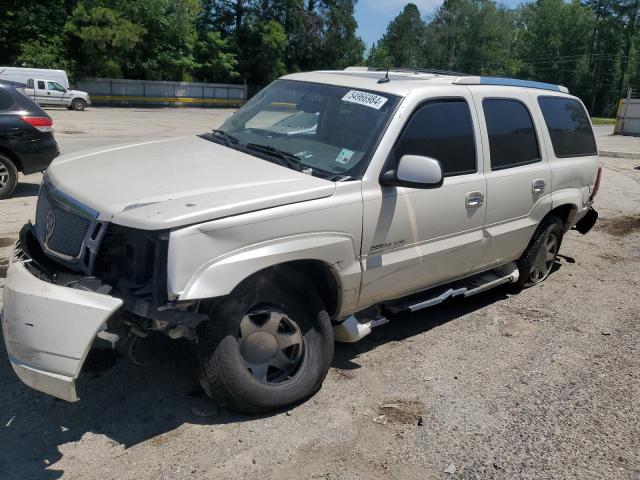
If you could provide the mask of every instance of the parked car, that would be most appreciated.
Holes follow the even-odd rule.
[[[193,341],[199,380],[208,395],[222,405],[244,412],[275,410],[306,399],[320,388],[332,362],[334,341],[358,341],[398,312],[419,310],[455,297],[467,297],[508,282],[524,288],[540,283],[550,274],[564,235],[574,228],[586,234],[598,218],[593,206],[601,175],[591,123],[582,102],[557,85],[481,77],[458,77],[416,72],[349,71],[292,74],[274,82],[229,118],[220,129],[200,136],[162,140],[63,156],[48,169],[39,196],[34,224],[24,226],[9,265],[4,291],[3,335],[14,371],[28,386],[65,400],[77,401],[76,381],[95,338],[115,345],[156,332]],[[300,129],[300,117],[306,117],[303,134],[291,135],[284,128]]]
[[[27,95],[40,105],[47,106],[64,106],[71,110],[81,111],[91,104],[89,93],[76,90],[69,90],[57,82],[46,79],[36,79],[28,79],[25,91]]]
[[[43,110],[9,82],[0,81],[0,199],[10,197],[17,185],[19,172],[26,175],[40,171],[44,171],[59,153],[58,147],[53,134],[53,121]]]
[[[17,82],[26,84],[25,93],[37,103],[43,106],[64,106],[70,109],[81,111],[91,104],[90,98],[87,92],[69,89],[69,82],[65,70],[40,69],[13,67],[0,67],[0,80],[12,82]]]

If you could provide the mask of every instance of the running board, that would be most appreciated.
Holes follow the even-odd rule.
[[[488,290],[507,283],[514,283],[518,281],[519,272],[515,262],[495,269],[443,287],[437,287],[406,298],[384,304],[385,309],[392,313],[409,312],[415,312],[436,305],[443,303],[447,299],[461,296],[465,298]]]
[[[370,334],[373,328],[388,323],[388,319],[380,315],[376,319],[367,321],[359,321],[354,315],[350,315],[349,317],[339,324],[333,326],[334,337],[335,341],[347,343],[356,343]]]

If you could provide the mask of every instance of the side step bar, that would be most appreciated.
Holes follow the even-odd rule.
[[[373,328],[388,323],[388,319],[380,315],[376,319],[362,322],[357,319],[354,314],[349,316],[349,317],[339,324],[333,326],[334,335],[334,339],[339,342],[349,343],[353,343],[357,342],[370,334]]]
[[[516,283],[519,278],[519,271],[515,262],[514,262],[487,272],[473,276],[458,282],[441,287],[437,287],[408,297],[383,304],[384,308],[391,313],[412,312],[443,303],[447,299],[461,296],[465,298],[488,290],[507,283]],[[335,340],[339,342],[352,343],[356,342],[371,334],[373,328],[388,323],[388,319],[378,313],[376,308],[375,320],[360,319],[353,315],[349,316],[342,322],[333,326]]]
[[[519,272],[516,263],[512,262],[510,264],[500,267],[489,272],[483,273],[441,288],[435,288],[407,298],[390,302],[384,305],[387,310],[393,313],[408,312],[414,312],[429,307],[443,303],[447,299],[461,296],[465,298],[488,290],[507,283],[514,283],[518,281],[519,277]]]

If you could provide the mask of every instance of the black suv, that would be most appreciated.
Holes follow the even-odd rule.
[[[40,107],[21,92],[20,86],[10,82],[0,81],[0,199],[9,197],[17,187],[18,171],[26,175],[45,170],[54,158],[60,153],[53,134],[53,121]]]

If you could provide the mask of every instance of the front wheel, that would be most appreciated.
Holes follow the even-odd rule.
[[[313,285],[296,272],[287,270],[285,275],[262,275],[244,283],[210,312],[210,320],[200,327],[197,347],[198,375],[200,382],[208,396],[223,406],[245,413],[263,412],[280,409],[307,399],[319,390],[331,364],[333,355],[333,334],[330,319]]]
[[[535,233],[529,245],[518,262],[520,276],[518,282],[518,286],[522,288],[533,286],[545,280],[551,272],[561,244],[564,231],[564,223],[557,217],[552,215],[545,218],[541,223]]]
[[[79,111],[83,111],[86,107],[86,103],[84,100],[80,99],[74,99],[72,102],[71,106],[73,110]]]

